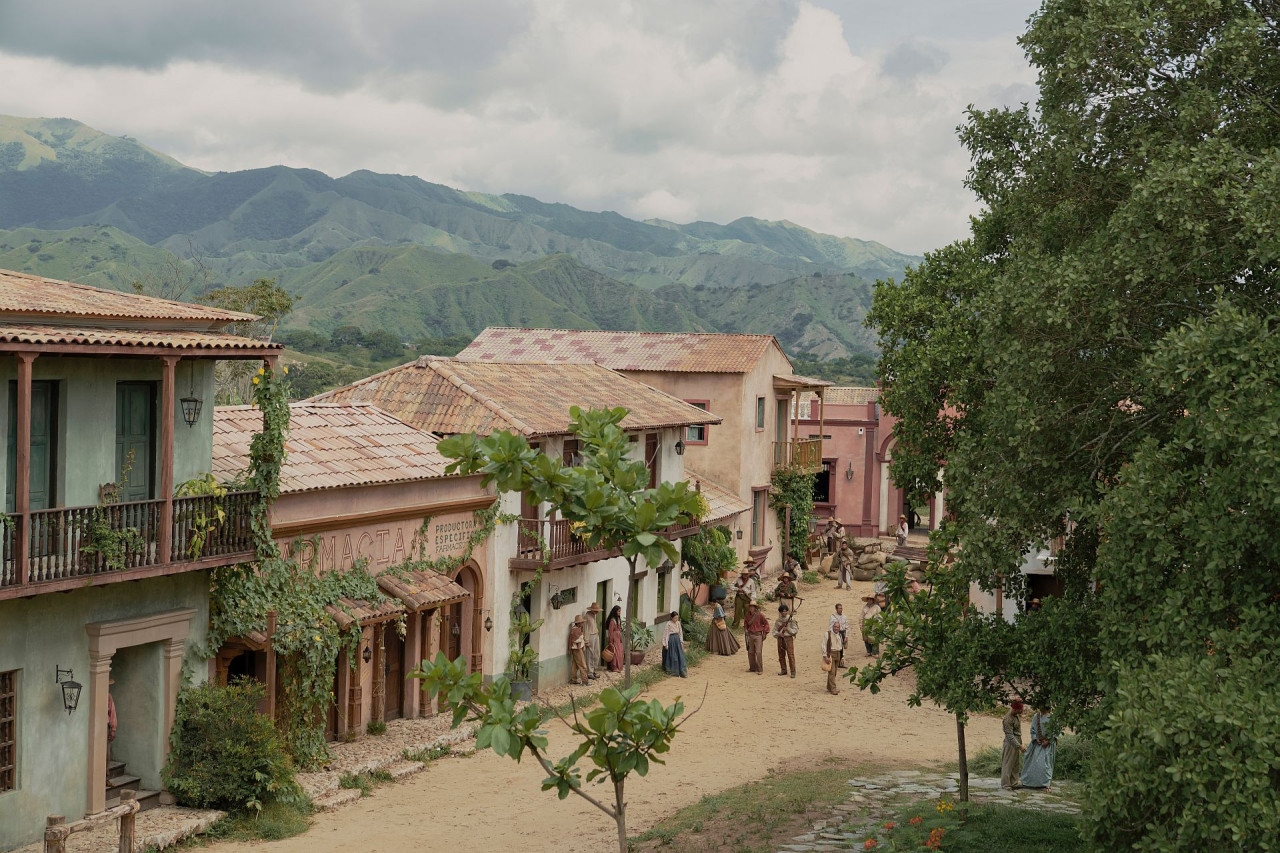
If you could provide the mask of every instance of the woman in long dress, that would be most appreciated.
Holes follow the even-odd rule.
[[[1053,778],[1056,743],[1051,733],[1050,713],[1048,707],[1040,707],[1032,717],[1030,728],[1030,741],[1025,752],[1021,774],[1021,783],[1024,788],[1049,788]]]
[[[609,670],[615,672],[622,671],[624,665],[621,620],[621,610],[620,606],[615,605],[610,612],[606,620],[607,647],[613,654],[613,659],[609,661],[607,665]]]
[[[1001,787],[1010,790],[1019,787],[1022,754],[1023,748],[1021,726],[1021,715],[1024,705],[1019,701],[1012,701],[1009,712],[1002,719],[1002,728],[1004,736],[1002,758]]]
[[[677,612],[673,611],[668,619],[663,636],[662,645],[663,649],[662,656],[663,668],[669,674],[687,678],[687,665],[683,647],[683,633],[681,621]]]
[[[730,656],[736,653],[740,648],[740,644],[728,627],[725,620],[725,612],[721,604],[717,602],[714,610],[705,645],[707,650],[715,654],[726,656]]]

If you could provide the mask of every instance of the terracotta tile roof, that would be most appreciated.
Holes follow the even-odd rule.
[[[874,402],[878,399],[881,389],[874,387],[850,386],[834,386],[826,389],[825,396],[826,403],[836,405],[861,405]]]
[[[368,404],[290,403],[290,427],[280,481],[282,493],[443,477],[447,460],[436,450],[436,439]],[[251,438],[261,427],[261,412],[254,406],[221,406],[214,409],[213,474],[221,480],[230,479],[247,468]]]
[[[793,374],[775,374],[773,377],[775,387],[799,387],[803,389],[821,387],[827,387],[833,384],[825,380]]]
[[[261,342],[241,336],[215,331],[116,329],[53,325],[14,324],[0,322],[0,344],[48,344],[97,345],[136,347],[155,347],[194,351],[238,351],[246,355],[258,353],[264,354],[277,353],[283,350],[282,344]]]
[[[340,630],[344,630],[356,624],[365,625],[389,621],[397,617],[406,610],[402,603],[394,599],[385,599],[374,604],[362,599],[341,597],[336,605],[326,605],[325,609],[335,620]]]
[[[749,372],[771,345],[780,348],[772,335],[696,333],[660,333],[617,331],[586,331],[489,327],[456,357],[460,360],[486,362],[509,361],[536,361],[562,363],[594,362],[614,370],[635,371],[741,373]]]
[[[31,316],[38,315],[62,318],[95,318],[205,322],[217,327],[231,322],[258,319],[254,315],[135,294],[125,293],[8,270],[0,270],[0,314],[10,313]]]
[[[311,399],[318,401],[371,403],[423,431],[447,434],[475,432],[483,435],[503,428],[529,437],[569,433],[571,404],[585,409],[624,406],[630,410],[622,425],[624,429],[637,430],[720,422],[720,418],[643,384],[595,364],[501,363],[462,362],[452,359],[426,357]]]
[[[696,472],[686,468],[686,480],[691,487],[699,487],[702,495],[709,505],[709,511],[705,517],[700,520],[703,526],[721,523],[750,510],[750,505],[739,497],[736,493]]]
[[[428,570],[408,572],[401,576],[385,573],[377,578],[379,588],[386,594],[399,600],[412,612],[433,608],[470,598],[471,593],[463,587],[440,572]]]

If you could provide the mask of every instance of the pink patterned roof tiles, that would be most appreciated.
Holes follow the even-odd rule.
[[[692,333],[664,333],[613,331],[586,331],[489,327],[456,357],[461,361],[484,362],[542,361],[560,363],[594,362],[614,370],[668,372],[743,373],[750,370],[770,346],[779,346],[772,335]]]

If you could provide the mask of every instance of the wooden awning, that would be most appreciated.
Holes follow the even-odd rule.
[[[344,630],[356,624],[363,625],[377,624],[397,618],[405,611],[405,607],[396,599],[387,599],[375,604],[364,600],[341,597],[336,605],[326,605],[325,609],[336,621],[340,630]]]
[[[461,601],[471,597],[471,593],[463,587],[440,572],[426,570],[403,573],[403,575],[383,574],[377,578],[379,587],[386,594],[399,600],[409,612],[414,612],[435,608]]]

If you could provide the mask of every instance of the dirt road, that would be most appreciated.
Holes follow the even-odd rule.
[[[766,642],[765,675],[748,674],[745,649],[731,657],[711,656],[684,679],[670,678],[655,685],[650,694],[667,703],[679,696],[695,707],[706,689],[706,704],[676,739],[666,767],[655,766],[647,778],[628,781],[628,831],[633,835],[670,813],[710,794],[759,778],[785,760],[789,768],[834,756],[889,765],[925,764],[955,760],[955,725],[952,717],[933,707],[911,709],[904,703],[911,687],[909,678],[895,679],[875,696],[845,684],[839,696],[827,695],[818,648],[835,602],[843,602],[853,624],[850,640],[857,634],[855,615],[870,584],[856,584],[853,592],[836,590],[825,580],[817,587],[803,587],[797,653],[800,674],[795,680],[779,677],[772,640]],[[442,760],[403,784],[383,787],[361,802],[317,817],[312,828],[302,836],[274,843],[213,845],[213,853],[321,853],[427,851],[545,851],[599,853],[616,845],[613,822],[576,796],[560,803],[554,793],[540,791],[541,769],[529,759],[519,764],[485,750],[470,758]],[[973,717],[967,735],[970,752],[1001,741],[999,719]],[[571,751],[572,743],[560,724],[552,724],[550,754],[557,758]],[[854,663],[865,661],[859,641],[852,654]]]

